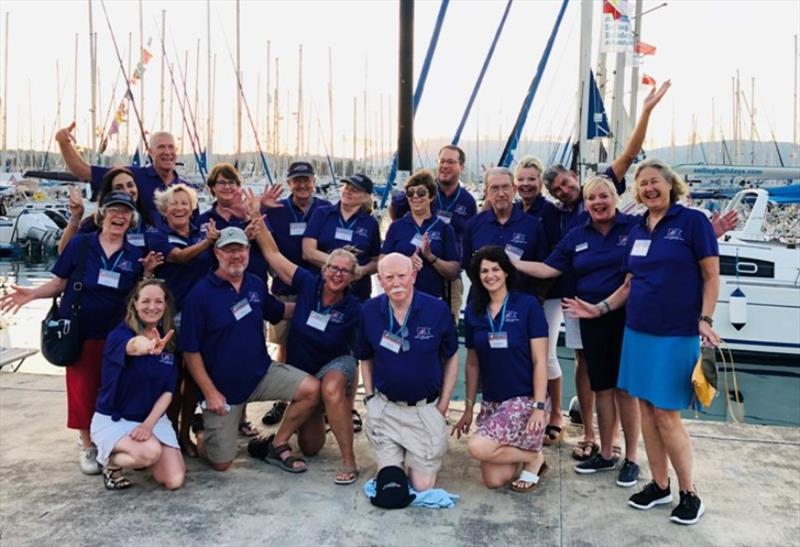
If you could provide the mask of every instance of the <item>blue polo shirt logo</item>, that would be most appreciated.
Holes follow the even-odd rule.
[[[684,241],[683,234],[682,235],[683,230],[682,228],[669,228],[664,238],[665,240],[669,240]]]
[[[330,316],[330,321],[336,323],[340,323],[340,324],[345,322],[345,317],[343,313],[339,311],[331,311]]]
[[[358,227],[354,230],[357,235],[358,235],[362,237],[367,238],[369,237],[369,233],[367,229],[362,227]]]
[[[618,236],[618,239],[617,246],[627,246],[628,240],[628,235],[626,234]]]
[[[416,330],[415,339],[420,340],[428,340],[434,338],[434,335],[431,327],[418,326]]]
[[[427,232],[427,233],[429,240],[430,241],[437,241],[442,239],[441,236],[440,232],[436,231],[431,231]]]
[[[167,352],[163,352],[160,356],[159,362],[164,365],[171,366],[174,364],[174,355],[171,353]]]
[[[505,314],[504,322],[508,323],[515,322],[519,322],[519,316],[517,311],[509,310],[507,310]]]
[[[134,268],[133,269],[133,265],[131,261],[125,259],[121,259],[118,264],[117,266],[120,271],[128,272],[132,272]]]
[[[453,213],[458,214],[464,216],[468,215],[467,209],[465,205],[457,205],[454,209]]]
[[[251,303],[255,304],[260,303],[260,299],[259,295],[256,291],[252,291],[248,293],[248,301]]]
[[[514,243],[523,244],[523,246],[526,242],[526,238],[524,233],[513,233],[510,243]]]

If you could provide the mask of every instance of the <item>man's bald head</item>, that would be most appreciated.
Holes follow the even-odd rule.
[[[413,288],[416,278],[416,272],[414,269],[410,258],[399,253],[394,252],[387,255],[380,260],[378,264],[378,272],[379,280],[384,291],[389,297],[392,302],[398,304],[402,303],[413,296]]]

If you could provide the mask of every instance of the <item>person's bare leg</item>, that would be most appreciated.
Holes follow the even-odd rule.
[[[586,441],[594,441],[595,436],[593,426],[594,394],[592,391],[584,355],[582,350],[574,350],[575,364],[575,377],[576,393],[578,398],[583,426],[583,436]]]
[[[312,414],[319,403],[320,385],[319,381],[312,376],[306,376],[301,383],[295,393],[291,403],[287,408],[279,428],[275,435],[274,441],[274,445],[279,446],[288,443],[289,439]]]
[[[656,423],[655,410],[653,406],[648,402],[640,399],[639,402],[641,421],[641,429],[647,455],[652,478],[660,488],[665,489],[669,485],[668,468],[668,458],[666,450]]]
[[[351,410],[352,406],[350,397],[346,394],[347,386],[346,377],[341,371],[331,370],[323,378],[321,384],[321,396],[330,427],[338,443],[342,457],[343,468],[356,469],[356,462],[353,444],[354,433]]]
[[[665,410],[654,408],[655,422],[667,453],[677,475],[680,491],[694,491],[692,468],[693,468],[693,455],[691,439],[681,419],[679,411]]]
[[[299,427],[297,434],[298,444],[300,449],[304,456],[313,456],[317,454],[325,444],[325,435],[324,412],[321,403],[315,409],[311,416]]]
[[[162,445],[154,436],[146,441],[138,441],[134,440],[128,436],[125,436],[115,445],[108,462],[112,467],[133,468],[151,467],[161,456],[162,452]]]
[[[519,474],[519,464],[497,464],[489,462],[480,462],[480,466],[483,484],[488,488],[493,489],[504,488],[516,478]]]
[[[161,457],[153,464],[151,469],[155,480],[169,490],[175,490],[179,488],[183,485],[185,477],[185,467],[183,458],[179,450],[171,447],[162,445]]]
[[[615,398],[617,402],[618,415],[618,419],[615,423],[614,428],[616,433],[619,427],[617,422],[621,421],[625,440],[625,456],[629,461],[638,462],[638,445],[641,429],[640,407],[637,398],[631,396],[627,391],[615,389]]]
[[[552,425],[562,427],[563,418],[562,413],[561,406],[562,390],[563,376],[558,376],[560,377],[548,380],[547,387],[548,394],[551,402],[551,410],[549,418],[548,425]]]
[[[429,490],[435,486],[437,477],[437,473],[431,474],[425,474],[410,468],[408,470],[408,478],[413,488],[418,492]]]

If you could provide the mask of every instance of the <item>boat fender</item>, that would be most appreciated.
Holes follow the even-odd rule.
[[[738,287],[731,293],[728,307],[730,324],[737,330],[741,330],[745,325],[747,321],[747,297]]]

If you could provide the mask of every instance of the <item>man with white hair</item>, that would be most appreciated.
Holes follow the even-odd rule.
[[[433,487],[447,448],[447,430],[446,415],[457,377],[457,335],[449,307],[439,299],[413,289],[416,275],[410,258],[398,253],[389,253],[378,264],[378,277],[385,294],[372,298],[363,304],[356,354],[361,361],[367,413],[366,432],[375,451],[378,470],[395,465],[406,470],[413,488],[420,492]]]

